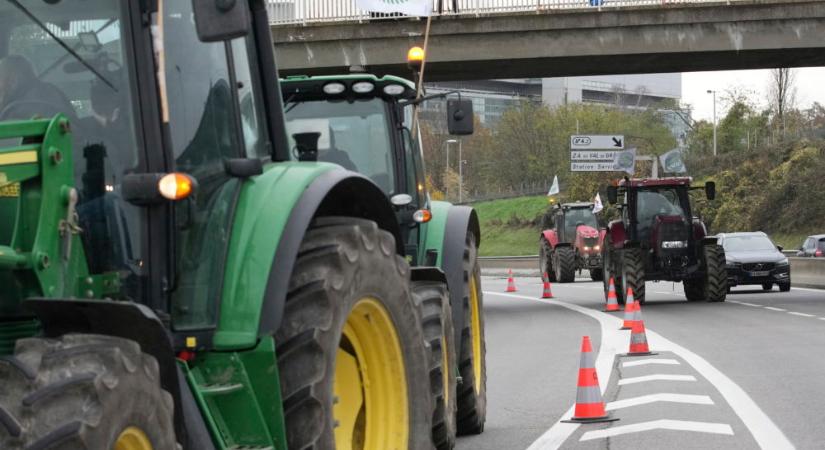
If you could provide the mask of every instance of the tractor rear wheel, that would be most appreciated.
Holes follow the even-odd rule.
[[[641,304],[645,304],[645,273],[643,255],[642,250],[638,248],[630,248],[622,250],[622,293],[625,298],[628,289],[632,289],[634,300]]]
[[[705,288],[708,302],[725,302],[728,290],[728,283],[726,265],[726,261],[723,248],[719,245],[707,245],[703,248],[705,267]]]
[[[174,406],[172,396],[160,387],[159,367],[155,358],[143,352],[135,341],[102,335],[69,334],[56,339],[30,338],[17,341],[14,356],[0,357],[0,442],[0,448],[5,450],[57,448],[61,449],[94,450],[102,449],[173,450],[177,447],[173,419]]]
[[[304,236],[290,281],[282,322],[276,334],[277,349],[288,449],[324,448],[405,448],[417,450],[431,448],[432,417],[427,348],[409,289],[410,270],[406,261],[395,253],[396,246],[392,235],[378,228],[373,221],[345,217],[323,217],[315,220]]]
[[[691,302],[701,301],[705,301],[707,298],[705,290],[705,280],[701,278],[697,279],[689,279],[683,280],[683,286],[685,294],[686,299]]]
[[[456,413],[457,409],[456,378],[456,357],[455,338],[448,289],[445,283],[429,281],[419,281],[412,284],[412,298],[418,309],[425,339],[429,344],[429,371],[430,391],[433,398],[433,425],[432,434],[433,444],[437,450],[448,450],[454,448],[456,436]]]
[[[576,267],[575,260],[575,252],[571,247],[565,246],[557,246],[553,253],[553,265],[555,269],[555,277],[557,282],[564,283],[573,282],[575,279],[575,271]]]
[[[457,426],[458,434],[478,434],[483,432],[486,415],[486,344],[484,334],[485,325],[479,266],[477,260],[477,248],[474,235],[468,233],[466,239],[463,265],[464,277],[464,326],[462,330],[459,354],[459,372],[462,381],[458,387],[458,399]]]
[[[539,259],[541,276],[547,275],[547,281],[556,282],[556,274],[553,265],[552,258],[553,252],[548,241],[543,236],[540,240]]]
[[[593,281],[602,281],[603,277],[603,273],[602,269],[596,268],[594,268],[589,270],[591,279]]]

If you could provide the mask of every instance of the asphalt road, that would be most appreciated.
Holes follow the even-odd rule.
[[[498,277],[483,277],[488,373],[488,415],[484,434],[458,438],[458,450],[585,448],[654,449],[825,448],[825,291],[795,288],[786,294],[736,287],[725,303],[687,303],[678,284],[653,282],[647,285],[648,299],[642,310],[650,346],[656,355],[640,357],[619,356],[628,349],[630,331],[620,331],[622,313],[602,313],[603,299],[601,284],[580,280],[573,284],[553,284],[554,299],[540,300],[542,284],[538,278],[516,278],[518,293],[505,294],[506,279]],[[585,425],[558,423],[569,417],[575,400],[581,341],[583,335],[590,335],[597,358],[597,369],[607,407],[618,422]]]

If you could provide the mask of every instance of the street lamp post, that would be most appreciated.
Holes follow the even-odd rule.
[[[707,94],[712,94],[713,98],[713,153],[714,157],[717,156],[717,129],[716,106],[716,90],[707,90]]]

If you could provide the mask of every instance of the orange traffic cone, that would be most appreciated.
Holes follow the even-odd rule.
[[[615,288],[614,281],[613,277],[610,277],[608,290],[607,297],[607,301],[606,306],[604,311],[609,312],[618,311],[622,311],[618,303]]]
[[[634,322],[630,338],[629,351],[623,356],[641,356],[652,355],[656,353],[650,351],[646,337],[644,322],[641,317],[641,309],[637,308],[635,312],[637,320]]]
[[[512,271],[511,269],[508,269],[508,276],[506,292],[516,292],[517,290],[514,281]]]
[[[599,383],[595,366],[595,359],[592,352],[592,348],[589,336],[583,336],[582,342],[580,364],[577,386],[577,392],[575,408],[573,417],[562,422],[574,422],[579,423],[584,422],[588,423],[614,421],[619,419],[610,417],[605,410],[605,404],[602,397]]]
[[[546,299],[553,298],[553,295],[551,289],[551,283],[549,282],[549,278],[545,272],[544,276],[543,287],[543,293],[541,298]]]
[[[620,328],[624,330],[632,329],[633,323],[635,319],[635,312],[639,305],[634,299],[632,288],[628,288],[626,298],[624,320],[623,326]]]

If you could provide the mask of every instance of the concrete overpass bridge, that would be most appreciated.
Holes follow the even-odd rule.
[[[433,0],[436,12],[432,25],[426,74],[429,81],[669,72],[815,66],[825,65],[825,2],[806,0],[731,0],[724,2],[701,0],[605,0],[601,6],[589,6],[601,0],[457,0],[459,11],[452,11],[453,0],[443,0],[444,11],[437,13],[438,0]],[[355,8],[355,0],[271,0],[270,14],[274,47],[282,75],[339,73],[359,65],[374,73],[409,76],[405,58],[408,47],[423,44],[424,20],[417,18],[377,18]]]

